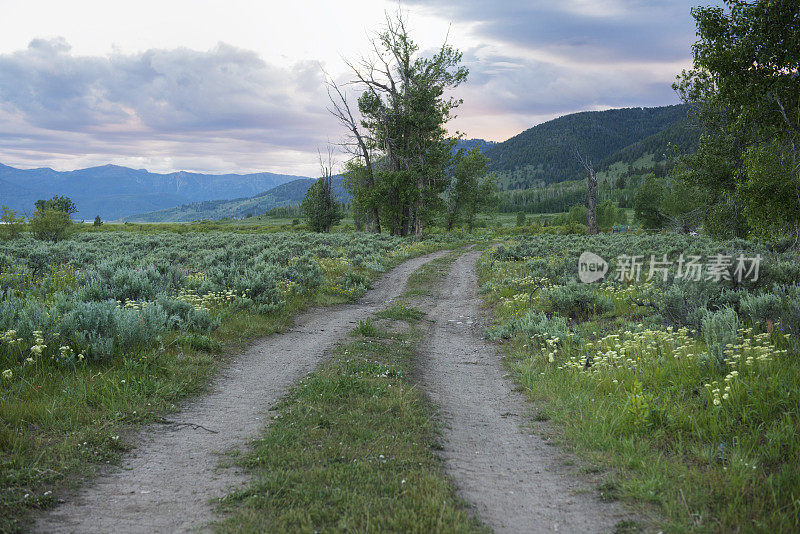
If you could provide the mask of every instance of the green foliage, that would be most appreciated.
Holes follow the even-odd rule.
[[[585,319],[592,315],[606,313],[612,308],[608,301],[600,295],[595,285],[579,283],[573,280],[564,285],[560,285],[545,291],[543,295],[548,311],[574,319]]]
[[[343,94],[335,87],[340,100],[335,100],[333,104],[359,149],[360,161],[355,162],[346,169],[346,182],[352,194],[356,208],[372,231],[378,231],[383,224],[394,235],[407,235],[413,232],[420,239],[425,226],[431,223],[442,209],[441,195],[449,183],[448,172],[451,161],[451,153],[456,141],[449,135],[445,126],[461,101],[447,94],[466,80],[468,70],[461,64],[462,54],[446,42],[432,55],[418,56],[419,48],[409,34],[401,13],[395,17],[387,17],[386,27],[374,38],[373,48],[385,65],[385,70],[370,69],[367,75],[357,77],[364,91],[358,100],[359,121],[354,118]],[[360,132],[361,127],[367,131],[363,136]]]
[[[354,330],[354,334],[364,337],[379,337],[379,330],[372,322],[368,317],[367,319],[358,321],[358,326]]]
[[[29,218],[30,228],[33,234],[37,239],[51,241],[58,241],[65,238],[72,223],[70,217],[69,213],[49,208],[39,209]]]
[[[587,153],[586,157],[599,163],[596,170],[605,170],[612,158],[618,161],[632,162],[648,151],[662,153],[668,141],[672,141],[683,146],[691,146],[693,137],[695,143],[697,134],[688,130],[679,134],[677,129],[666,132],[672,127],[685,122],[687,107],[681,105],[653,108],[632,108],[570,114],[538,125],[504,142],[488,148],[485,153],[492,161],[491,170],[498,171],[500,184],[504,190],[532,188],[538,183],[548,184],[576,178],[584,174],[581,166],[574,156],[574,146],[582,146]]]
[[[759,325],[763,325],[770,321],[774,322],[779,320],[783,314],[783,303],[780,295],[772,293],[767,293],[758,295],[745,295],[740,302],[740,309],[742,316],[748,320],[752,324]]]
[[[527,223],[527,218],[525,212],[519,211],[516,215],[516,226],[519,227],[525,226]]]
[[[665,225],[667,218],[664,212],[663,206],[665,202],[666,193],[662,185],[656,180],[654,176],[646,177],[645,182],[636,193],[633,204],[635,219],[642,224],[645,228],[656,229],[661,228]]]
[[[103,222],[100,217],[98,214],[94,219],[93,226],[97,227],[102,226]]]
[[[494,175],[485,176],[489,159],[480,152],[478,147],[474,146],[467,151],[459,150],[456,155],[452,171],[453,178],[447,192],[446,227],[449,232],[461,219],[466,223],[469,231],[473,229],[476,215],[480,212],[489,210],[497,204],[497,183]]]
[[[661,515],[652,530],[675,531],[730,531],[746,525],[769,532],[795,532],[800,526],[800,514],[795,506],[800,487],[796,458],[800,453],[796,433],[800,411],[800,340],[800,271],[793,251],[779,253],[745,240],[713,241],[707,237],[672,234],[601,234],[597,236],[524,236],[486,253],[478,262],[481,289],[495,312],[498,324],[489,333],[490,338],[504,338],[503,349],[513,377],[534,402],[547,404],[547,417],[555,421],[568,444],[596,465],[614,472],[614,484],[603,484],[600,491],[655,506]],[[680,280],[674,277],[629,283],[610,279],[616,268],[615,256],[675,257],[679,254],[707,257],[717,253],[751,256],[763,254],[761,277],[756,281]],[[577,259],[583,251],[594,251],[610,261],[606,282],[576,287]],[[575,292],[585,292],[589,302],[599,298],[608,305],[592,311],[569,305],[586,297]]]
[[[530,338],[535,337],[549,337],[553,338],[566,339],[569,333],[569,329],[565,317],[550,317],[546,314],[535,309],[531,309],[526,313],[487,331],[487,337],[492,340],[503,339],[510,339],[519,333]]]
[[[24,225],[25,221],[24,217],[18,217],[16,211],[12,210],[6,206],[2,206],[2,215],[0,215],[0,235],[5,239],[16,239],[20,234]]]
[[[601,230],[606,231],[610,230],[615,225],[628,223],[626,214],[623,210],[619,209],[615,202],[609,199],[598,204],[597,211],[597,218],[598,226]]]
[[[52,210],[64,213],[69,217],[78,212],[77,208],[71,199],[65,196],[54,196],[48,200],[37,200],[35,203],[35,207],[37,211],[41,211]]]
[[[334,196],[332,188],[330,175],[326,175],[315,182],[309,187],[301,204],[301,210],[308,223],[308,227],[313,231],[318,232],[329,232],[331,227],[339,222],[342,217],[340,207]]]
[[[570,223],[582,224],[586,224],[588,220],[588,208],[584,205],[575,205],[570,208],[567,220]]]
[[[800,8],[796,2],[790,0],[745,2],[728,0],[725,7],[700,7],[693,10],[699,38],[693,47],[694,69],[683,72],[676,87],[685,101],[693,103],[708,133],[704,138],[697,156],[687,160],[683,177],[694,188],[699,204],[706,206],[706,221],[715,213],[716,221],[710,221],[713,230],[718,231],[727,227],[736,236],[746,235],[749,226],[757,237],[780,240],[789,233],[800,236],[800,209],[796,191],[800,184],[800,168],[794,164],[800,159],[797,148],[800,137],[800,87],[797,76],[800,48],[797,25]],[[737,215],[744,212],[744,221]]]
[[[724,308],[716,312],[707,312],[703,318],[702,323],[702,332],[711,362],[721,368],[725,366],[726,355],[726,351],[737,342],[737,335],[739,327],[739,322],[737,313],[731,308]]]
[[[776,237],[790,234],[794,226],[800,219],[800,208],[797,197],[798,182],[786,178],[792,176],[793,166],[789,154],[782,150],[779,141],[752,146],[746,151],[744,157],[745,178],[737,184],[738,188],[737,193],[744,207],[744,211],[752,234],[767,241],[774,241]]]

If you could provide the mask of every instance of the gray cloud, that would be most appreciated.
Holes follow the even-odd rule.
[[[407,0],[407,4],[416,4],[451,20],[473,23],[477,34],[499,41],[534,50],[545,51],[576,61],[614,63],[633,60],[656,61],[676,61],[689,57],[689,46],[695,34],[690,8],[697,4],[697,0],[606,0],[586,1],[570,0],[558,2],[521,0],[488,2],[484,0]]]
[[[69,45],[63,39],[37,40],[31,42],[27,49],[0,56],[0,137],[17,141],[5,145],[8,149],[27,147],[28,152],[89,153],[137,156],[136,152],[149,144],[151,152],[157,143],[179,149],[179,153],[192,154],[189,144],[239,153],[242,146],[257,152],[247,159],[261,161],[260,167],[271,167],[266,154],[270,152],[314,151],[328,142],[324,134],[334,124],[325,112],[322,68],[315,62],[304,62],[287,69],[270,65],[254,52],[223,44],[205,52],[182,48],[167,50],[156,49],[130,55],[115,53],[105,57],[82,57],[71,54]]]
[[[475,39],[485,44],[464,52],[464,60],[470,69],[469,83],[465,87],[462,120],[468,124],[471,114],[494,115],[497,122],[506,121],[522,128],[520,119],[541,121],[555,116],[583,110],[611,107],[655,106],[678,103],[678,99],[670,85],[682,65],[690,65],[691,45],[695,39],[695,25],[690,10],[697,0],[565,0],[560,2],[515,0],[489,2],[484,0],[406,0],[405,3],[454,22],[457,28],[468,28]]]

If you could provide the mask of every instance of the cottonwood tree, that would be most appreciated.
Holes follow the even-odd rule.
[[[698,171],[686,175],[706,186],[705,190],[715,194],[715,200],[727,203],[734,212],[744,212],[749,230],[766,238],[781,226],[793,228],[796,245],[800,248],[800,33],[800,4],[795,0],[725,0],[725,7],[699,7],[691,10],[697,23],[698,40],[693,46],[694,68],[682,73],[674,86],[685,101],[695,105],[708,131],[698,152],[705,157],[690,160]]]
[[[415,235],[420,238],[425,226],[441,208],[441,195],[448,183],[447,169],[456,140],[448,134],[445,126],[462,101],[445,94],[466,80],[468,69],[460,65],[462,54],[446,42],[430,57],[420,57],[418,45],[411,39],[402,15],[399,11],[394,17],[387,14],[385,27],[371,42],[372,54],[355,62],[347,62],[355,78],[350,83],[362,90],[358,103],[358,119],[340,87],[330,81],[331,112],[347,127],[349,137],[348,146],[357,159],[346,167],[346,185],[352,193],[354,202],[366,215],[373,231],[379,231],[383,223],[392,235]]]
[[[47,200],[38,200],[34,203],[36,210],[44,211],[47,210],[52,210],[63,213],[70,217],[79,211],[73,201],[69,197],[63,196],[54,196]]]

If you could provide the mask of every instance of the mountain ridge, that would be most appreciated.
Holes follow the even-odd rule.
[[[0,163],[0,203],[22,213],[31,213],[36,200],[49,198],[55,195],[69,196],[79,208],[75,218],[92,219],[96,215],[107,220],[118,220],[130,215],[177,206],[185,203],[248,197],[288,182],[306,177],[294,175],[264,172],[243,174],[232,173],[220,174],[208,174],[189,171],[176,171],[169,173],[158,173],[111,164],[66,171],[57,171],[49,168],[21,169]]]

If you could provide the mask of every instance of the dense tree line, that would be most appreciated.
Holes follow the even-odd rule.
[[[752,2],[726,0],[724,7],[700,7],[693,9],[699,39],[693,47],[694,67],[681,74],[674,87],[691,107],[693,117],[703,129],[697,152],[683,157],[664,182],[649,181],[638,195],[636,208],[642,219],[686,229],[698,227],[717,237],[754,237],[775,241],[787,238],[800,245],[800,93],[800,4],[795,0],[761,0]]]

